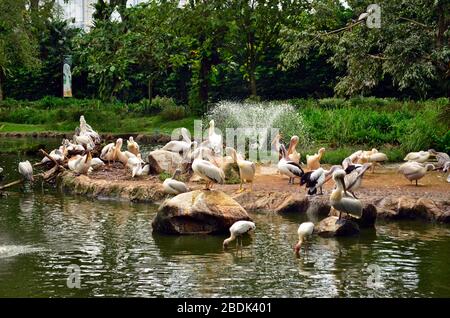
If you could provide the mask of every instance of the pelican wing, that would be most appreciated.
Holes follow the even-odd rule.
[[[189,191],[186,185],[182,182],[177,180],[172,179],[168,182],[168,186],[178,193],[182,193],[187,192]]]
[[[378,152],[368,156],[368,161],[371,162],[383,162],[388,160],[387,155],[383,153]]]
[[[298,163],[291,161],[287,161],[286,164],[287,169],[293,174],[299,177],[301,177],[304,173],[303,169],[301,167]]]
[[[115,143],[114,145],[114,143],[110,143],[108,144],[102,148],[102,149],[101,153],[100,158],[105,160],[105,158],[107,154],[108,153],[114,150]]]
[[[225,180],[225,176],[222,170],[210,162],[205,160],[201,160],[197,165],[197,168],[200,174],[202,174],[208,178],[218,183],[222,184]]]
[[[424,168],[421,164],[414,162],[409,162],[404,164],[399,167],[399,172],[400,172],[406,176],[411,176],[416,174],[421,171],[420,170]]]

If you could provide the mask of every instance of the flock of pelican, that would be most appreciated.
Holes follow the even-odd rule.
[[[280,175],[288,177],[288,184],[293,185],[299,178],[299,186],[305,186],[308,195],[323,195],[323,185],[331,179],[336,183],[329,197],[331,206],[339,212],[338,222],[342,222],[341,215],[343,213],[360,216],[362,212],[362,204],[354,192],[361,187],[363,177],[370,167],[374,172],[375,166],[387,161],[387,156],[376,149],[356,151],[343,160],[341,165],[335,165],[326,170],[320,163],[325,153],[326,148],[320,148],[316,154],[306,156],[306,165],[301,162],[301,155],[297,150],[299,136],[292,136],[287,148],[281,141],[279,133],[272,142],[272,149],[278,156],[277,168]],[[45,164],[52,161],[65,166],[76,174],[89,174],[102,167],[108,169],[112,163],[121,162],[132,178],[150,174],[150,165],[143,160],[138,143],[131,136],[127,141],[127,150],[123,151],[123,139],[119,138],[113,143],[109,143],[101,149],[99,158],[93,158],[91,151],[101,143],[100,135],[92,129],[81,115],[80,124],[71,140],[65,139],[59,148],[52,151],[38,164]],[[211,190],[215,184],[225,184],[225,169],[230,164],[237,164],[241,183],[238,192],[244,191],[244,184],[250,184],[249,191],[252,191],[256,173],[256,164],[231,147],[226,147],[223,156],[222,135],[215,132],[215,122],[210,120],[207,138],[199,144],[191,140],[187,129],[181,128],[181,140],[173,140],[163,146],[162,150],[173,152],[191,158],[191,170],[205,182],[205,190]],[[450,171],[450,158],[447,154],[431,149],[427,151],[411,152],[404,157],[405,163],[398,168],[398,172],[404,175],[408,180],[418,182],[429,170],[441,169],[445,172]],[[248,221],[239,221],[230,226],[230,237],[223,241],[224,249],[235,239],[239,246],[239,237],[256,229],[255,223]],[[189,191],[188,186],[177,178],[183,173],[178,167],[172,177],[164,180],[163,185],[164,192],[169,195],[175,195]],[[301,246],[313,232],[314,224],[306,221],[298,227],[298,242],[293,249],[298,256]],[[19,163],[18,170],[25,180],[33,181],[33,167],[29,161]],[[433,155],[438,163],[432,164],[427,162]],[[446,181],[450,182],[450,176]]]

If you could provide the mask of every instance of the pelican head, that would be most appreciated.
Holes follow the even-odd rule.
[[[134,142],[134,138],[131,136],[130,135],[129,140],[130,142]]]
[[[325,152],[325,148],[320,148],[319,151],[319,153],[323,154]]]
[[[122,138],[118,138],[116,141],[116,146],[119,146],[119,150],[123,144],[123,139]]]
[[[215,124],[215,122],[212,118],[212,120],[210,120],[209,125],[210,127],[214,128]]]

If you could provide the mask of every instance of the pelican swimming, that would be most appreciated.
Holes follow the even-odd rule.
[[[418,152],[411,152],[407,154],[403,160],[406,161],[414,161],[419,163],[423,163],[427,161],[428,160],[430,156],[430,152],[426,151],[420,151]]]
[[[33,171],[33,169],[31,163],[27,160],[28,161],[21,162],[19,163],[18,168],[19,173],[23,176],[26,181],[34,182]]]
[[[192,164],[192,170],[199,176],[206,181],[205,190],[211,190],[213,183],[217,183],[222,184],[225,182],[225,175],[222,169],[221,169],[212,163],[206,160],[202,159],[203,150],[198,152],[198,153]]]
[[[80,175],[83,174],[87,174],[91,165],[92,156],[90,151],[89,150],[85,156],[78,155],[69,159],[68,164],[69,169]]]
[[[284,145],[281,145],[280,148],[282,156],[282,157],[279,161],[277,166],[280,173],[289,177],[289,183],[287,184],[294,184],[294,181],[296,177],[301,178],[301,177],[304,173],[303,169],[302,169],[298,163],[291,161],[287,158],[287,153]]]
[[[323,191],[322,186],[329,180],[328,176],[338,169],[341,169],[341,166],[336,165],[331,167],[329,171],[322,168],[317,169],[306,173],[302,176],[300,181],[300,185],[306,184],[306,188],[308,188],[308,195],[313,195],[317,193],[317,189],[321,188],[320,189],[320,194],[323,195]]]
[[[304,222],[300,224],[300,225],[297,232],[298,236],[298,241],[294,248],[295,254],[300,257],[300,250],[302,245],[307,239],[307,238],[311,236],[314,230],[314,224],[311,222]],[[305,252],[306,250],[306,245],[305,247]]]
[[[132,153],[137,156],[140,152],[140,148],[136,141],[135,143],[133,136],[131,136],[130,136],[128,141],[127,139],[127,147],[128,151]]]
[[[307,168],[310,170],[315,170],[319,168],[320,168],[320,161],[325,151],[325,148],[320,148],[318,152],[319,153],[317,153],[313,155],[308,155],[306,156],[307,162]]]
[[[330,196],[330,203],[333,208],[339,211],[339,217],[337,222],[341,220],[341,215],[343,211],[348,214],[352,214],[357,216],[361,216],[363,207],[361,201],[347,194],[345,182],[345,178],[346,174],[344,170],[339,169],[333,173],[333,180],[335,181],[336,187]]]
[[[412,162],[407,162],[403,164],[398,168],[398,172],[401,173],[411,182],[415,180],[416,184],[417,187],[418,185],[418,180],[424,177],[425,176],[427,171],[434,170],[435,166],[432,164],[423,165],[423,164],[417,162],[411,161]]]
[[[241,237],[245,234],[251,231],[256,229],[256,226],[254,222],[248,221],[241,221],[243,220],[235,222],[229,229],[230,233],[230,237],[224,240],[223,243],[223,247],[225,250],[228,246],[228,244],[234,240],[236,240],[236,247],[238,247],[239,240],[240,238],[241,248],[242,246],[242,241]]]
[[[171,194],[176,195],[182,193],[188,192],[189,190],[185,183],[184,183],[180,181],[176,180],[176,177],[181,174],[181,170],[180,169],[176,169],[172,177],[173,178],[168,178],[164,180],[163,185],[164,192],[167,194]]]
[[[230,152],[233,159],[235,163],[237,163],[239,169],[240,179],[240,186],[239,191],[244,191],[243,187],[243,183],[246,182],[250,182],[250,191],[254,190],[253,189],[253,181],[255,176],[256,170],[256,165],[252,161],[244,160],[243,159],[238,157],[235,149],[227,146],[226,150]]]
[[[442,169],[446,163],[446,162],[450,162],[450,157],[447,153],[441,152],[437,152],[437,151],[433,149],[429,149],[428,151],[433,157],[434,155],[437,161],[436,166],[436,168]]]
[[[350,173],[346,175],[344,181],[346,186],[346,190],[350,192],[355,198],[357,198],[353,191],[355,191],[360,188],[362,181],[364,175],[366,171],[370,168],[372,164],[370,163],[366,163],[354,169],[351,173]]]
[[[221,153],[222,149],[222,135],[216,133],[215,130],[215,124],[214,120],[209,121],[208,137],[209,145],[214,152],[216,154],[217,154]]]
[[[299,141],[299,137],[295,135],[293,137],[292,135],[287,152],[289,160],[294,161],[292,162],[300,163],[301,154],[296,151],[296,146],[297,146]]]

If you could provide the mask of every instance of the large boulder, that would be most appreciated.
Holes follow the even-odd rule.
[[[194,191],[180,194],[164,202],[160,207],[152,223],[154,231],[167,234],[207,234],[228,233],[231,225],[237,221],[242,220],[252,220],[242,206],[228,195],[220,191],[196,190]]]
[[[172,152],[164,150],[156,150],[149,153],[148,160],[150,167],[150,172],[154,174],[159,174],[163,172],[167,172],[171,174],[178,168],[183,169],[183,158],[177,153]]]
[[[342,218],[340,222],[337,222],[338,217],[334,216],[329,216],[321,221],[316,226],[315,230],[319,236],[326,237],[351,236],[359,234],[360,230],[358,224],[350,219]]]

